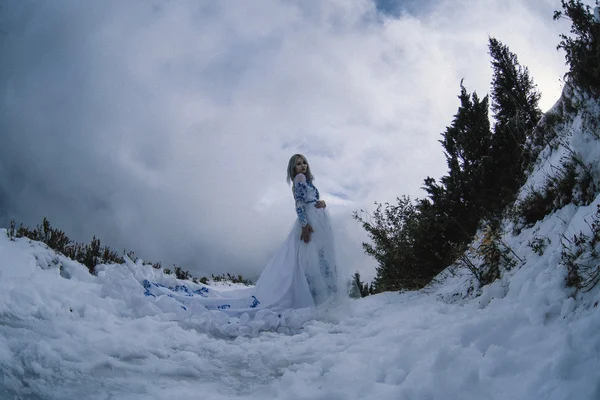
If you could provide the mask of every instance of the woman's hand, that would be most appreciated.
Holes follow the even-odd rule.
[[[325,208],[326,206],[326,204],[324,200],[319,200],[320,201],[317,201],[315,206],[317,207],[315,208]]]
[[[310,241],[310,237],[312,232],[314,232],[314,231],[310,224],[308,224],[302,228],[301,239],[303,241],[306,243],[309,243]]]

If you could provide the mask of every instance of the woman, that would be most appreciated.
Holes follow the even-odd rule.
[[[310,289],[311,295],[316,304],[320,304],[337,292],[336,273],[333,239],[329,215],[325,210],[326,204],[324,200],[320,200],[319,192],[313,184],[314,179],[306,158],[300,154],[295,154],[289,160],[287,172],[288,183],[293,182],[293,192],[298,218],[297,222],[301,227],[300,243],[295,243],[298,252],[297,267],[304,271]],[[312,242],[314,229],[315,226],[317,231]]]
[[[293,184],[292,188],[297,216],[295,223],[286,240],[268,264],[255,285],[255,295],[260,303],[259,308],[280,309],[313,307],[333,298],[337,291],[337,277],[333,238],[330,221],[325,202],[321,200],[318,190],[313,184],[314,178],[304,155],[296,154],[289,159],[287,171],[287,182]]]
[[[219,309],[233,316],[265,309],[276,311],[291,309],[311,308],[320,305],[333,298],[338,291],[338,287],[333,238],[330,221],[325,202],[321,200],[317,189],[313,184],[314,179],[307,161],[303,155],[295,154],[289,160],[287,171],[288,184],[292,183],[297,219],[288,237],[267,265],[254,287],[236,290],[224,291],[200,285],[198,289],[184,285],[166,285],[145,279],[143,283],[147,296],[167,295],[190,307],[200,305],[207,309]]]

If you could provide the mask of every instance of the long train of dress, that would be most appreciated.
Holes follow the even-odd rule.
[[[311,204],[306,209],[306,214],[314,231],[308,244],[300,239],[301,227],[299,219],[296,221],[286,240],[271,259],[262,273],[255,286],[241,289],[229,290],[222,290],[199,284],[184,284],[168,285],[146,279],[142,280],[146,296],[153,297],[165,295],[177,300],[186,308],[201,306],[209,310],[220,310],[230,315],[253,314],[262,309],[274,311],[308,308],[325,303],[336,295],[338,286],[334,250],[334,245],[329,213],[324,208],[318,209]]]
[[[294,180],[294,196],[298,217],[286,239],[271,259],[263,271],[255,286],[231,290],[221,289],[201,284],[178,280],[161,272],[138,265],[125,257],[130,277],[136,282],[148,302],[160,310],[174,313],[174,318],[187,321],[197,328],[201,325],[205,330],[224,333],[232,336],[240,334],[254,334],[263,329],[278,329],[282,327],[299,328],[303,322],[314,317],[317,308],[322,309],[346,296],[345,284],[337,269],[330,215],[326,209],[316,207],[320,193],[303,174],[298,174]],[[100,274],[112,284],[105,285],[107,293],[127,284],[128,278],[116,269],[108,268]],[[302,227],[310,223],[313,230],[308,244],[301,240]]]

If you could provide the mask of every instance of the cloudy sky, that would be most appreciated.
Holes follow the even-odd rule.
[[[545,112],[558,98],[565,69],[563,54],[556,50],[560,33],[568,31],[568,23],[551,20],[559,0],[370,0],[144,1],[21,1],[2,2],[0,13],[0,227],[6,227],[11,217],[33,227],[44,216],[74,239],[88,243],[93,234],[115,249],[128,248],[147,260],[180,265],[197,275],[228,271],[256,278],[272,253],[283,242],[295,218],[291,192],[284,179],[288,158],[297,151],[306,155],[316,178],[315,182],[334,217],[341,265],[373,277],[374,262],[362,253],[361,243],[367,237],[352,216],[352,210],[373,210],[373,201],[393,201],[399,195],[424,196],[420,188],[425,176],[441,177],[447,171],[439,139],[457,109],[460,79],[468,89],[486,95],[491,78],[487,42],[490,35],[506,43],[530,71],[542,94],[541,105]]]

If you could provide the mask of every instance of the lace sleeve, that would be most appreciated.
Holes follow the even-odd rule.
[[[296,212],[298,216],[300,222],[303,227],[307,225],[308,221],[306,215],[307,186],[306,178],[304,174],[298,174],[294,179],[294,196],[295,200]]]

